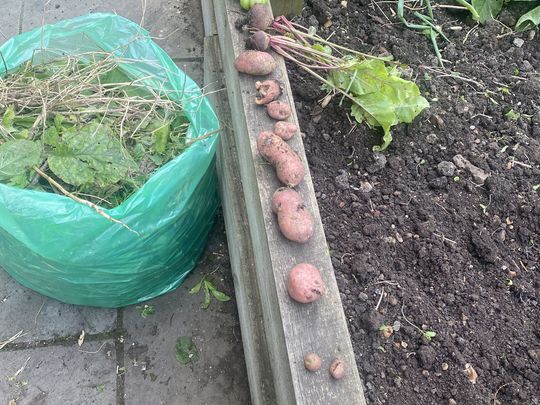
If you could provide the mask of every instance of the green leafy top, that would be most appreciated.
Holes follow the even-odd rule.
[[[334,86],[349,94],[352,103],[351,112],[358,122],[365,122],[372,127],[382,127],[384,132],[383,145],[373,148],[377,151],[386,150],[392,139],[390,131],[392,126],[402,123],[411,123],[416,116],[429,105],[426,99],[420,95],[419,87],[414,83],[401,78],[399,70],[393,65],[387,65],[383,60],[371,59],[362,60],[350,59],[340,69],[331,71],[329,75],[329,82]]]

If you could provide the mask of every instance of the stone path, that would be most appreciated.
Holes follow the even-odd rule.
[[[158,404],[235,404],[242,405],[250,402],[235,300],[225,303],[213,302],[207,311],[200,309],[202,297],[188,292],[200,279],[202,273],[213,273],[219,289],[233,296],[233,291],[222,219],[218,219],[206,252],[197,269],[177,291],[146,303],[155,307],[155,313],[144,319],[136,306],[115,310],[67,305],[40,295],[21,286],[0,268],[0,405],[117,404],[135,405]],[[201,85],[203,76],[203,26],[199,0],[120,0],[113,2],[109,0],[4,0],[0,9],[0,44],[12,36],[40,25],[91,12],[106,11],[114,12],[143,24],[162,46],[179,66]],[[196,364],[185,366],[176,361],[174,348],[177,338],[183,335],[192,337],[202,356]],[[84,343],[79,347],[77,341],[83,329],[85,333]],[[11,338],[20,333],[19,337],[4,345]]]

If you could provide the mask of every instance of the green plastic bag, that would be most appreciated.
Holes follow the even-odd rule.
[[[196,142],[182,154],[162,167],[134,194],[122,204],[105,212],[135,230],[139,235],[101,216],[92,209],[61,195],[21,189],[0,184],[0,266],[23,285],[43,294],[68,303],[105,307],[120,307],[144,301],[175,289],[194,267],[204,248],[219,202],[215,169],[215,152],[218,139],[215,135]],[[218,130],[219,123],[209,103],[197,85],[177,67],[167,54],[149,38],[148,33],[138,25],[118,15],[96,13],[44,26],[12,38],[0,47],[9,70],[34,57],[39,57],[41,49],[54,49],[70,54],[101,50],[120,53],[123,58],[130,58],[137,61],[121,67],[135,77],[152,76],[145,84],[157,89],[163,87],[171,97],[182,101],[189,124],[188,137],[195,138]]]

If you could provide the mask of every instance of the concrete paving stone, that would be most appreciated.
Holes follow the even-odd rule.
[[[89,0],[7,0],[13,10],[18,10],[20,2],[24,1],[23,32],[40,26],[44,23],[51,23],[89,13],[102,12],[113,12],[139,23],[143,22],[143,27],[147,28],[152,36],[162,38],[154,40],[173,58],[201,58],[203,53],[203,30],[202,13],[199,0],[145,0],[139,1],[133,0],[127,1]],[[146,2],[146,8],[143,21],[143,6]],[[10,29],[11,36],[16,32]]]
[[[176,61],[176,65],[181,69],[192,79],[200,86],[203,86],[204,73],[203,68],[203,64],[200,62],[186,62]]]
[[[15,35],[19,34],[19,19],[21,4],[21,0],[3,0],[1,4],[1,10],[2,14],[0,28],[0,44],[3,44],[6,40]]]
[[[88,334],[92,334],[112,331],[115,327],[117,310],[113,309],[106,309],[77,306],[65,304],[32,291],[21,285],[0,268],[0,342],[8,339],[21,330],[28,333],[15,341],[18,342],[27,342],[35,340],[52,339],[57,337],[77,335],[83,330]]]
[[[117,371],[114,345],[112,341],[84,343],[80,348],[77,344],[67,347],[62,346],[46,347],[37,349],[14,351],[0,351],[0,404],[4,405],[13,399],[17,405],[53,405],[66,404],[89,405],[111,405],[116,404],[116,379]],[[98,353],[85,353],[80,350],[91,352]]]
[[[155,313],[145,319],[135,307],[126,308],[124,315],[124,326],[127,332],[125,339],[125,363],[126,367],[125,394],[126,405],[147,404],[197,404],[244,405],[250,403],[248,382],[244,362],[242,344],[234,300],[224,303],[213,301],[207,310],[201,309],[202,295],[190,295],[189,291],[201,278],[201,271],[206,272],[210,270],[200,266],[198,270],[190,276],[178,290],[165,296],[146,302],[155,307]],[[200,358],[195,364],[183,365],[175,359],[175,343],[180,336],[191,336],[200,353]],[[230,290],[224,288],[227,293],[231,294]]]

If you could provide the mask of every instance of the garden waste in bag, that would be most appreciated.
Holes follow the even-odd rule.
[[[100,208],[101,213],[64,195],[26,189],[0,183],[0,266],[23,285],[43,294],[68,303],[104,307],[120,307],[144,301],[176,289],[194,267],[204,248],[219,203],[215,167],[218,121],[209,103],[195,83],[179,69],[163,50],[151,40],[147,32],[138,25],[118,15],[96,13],[44,26],[12,38],[0,47],[8,73],[30,60],[49,57],[51,53],[70,55],[95,52],[109,52],[129,62],[118,64],[130,78],[139,80],[156,92],[164,92],[183,107],[182,113],[189,122],[185,138],[194,141],[178,156],[156,170],[142,186],[119,205],[112,208]],[[0,75],[5,76],[4,67],[0,65]]]

